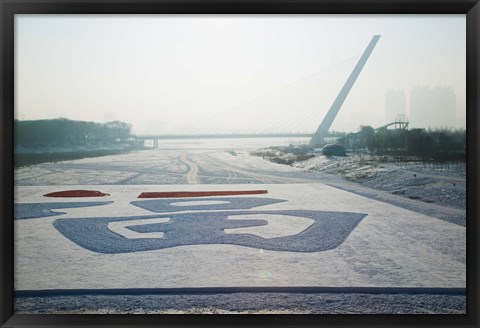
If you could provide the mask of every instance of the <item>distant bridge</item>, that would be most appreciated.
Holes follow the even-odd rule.
[[[236,133],[228,134],[206,134],[164,135],[141,135],[133,136],[133,139],[140,142],[153,141],[153,147],[158,149],[158,141],[168,139],[207,139],[230,138],[288,138],[301,137],[310,138],[309,145],[312,147],[320,147],[326,144],[325,137],[336,137],[337,135],[331,133],[329,130],[343,104],[369,58],[381,36],[379,35],[374,35],[347,79],[342,88],[331,105],[327,113],[314,133],[250,133],[240,134]],[[381,128],[387,128],[391,125],[395,125],[395,129],[400,128],[408,128],[408,123],[404,122],[394,122]],[[295,113],[295,110],[290,111]]]
[[[158,141],[161,140],[188,139],[209,139],[232,138],[301,138],[299,137],[311,138],[313,135],[313,133],[250,133],[245,134],[193,134],[179,135],[175,134],[169,135],[155,135],[151,134],[145,135],[135,135],[131,137],[137,141],[153,141],[153,147],[158,149]]]
[[[138,142],[153,141],[153,148],[158,148],[159,143],[157,142],[160,140],[170,140],[203,139],[213,139],[240,138],[312,138],[314,135],[314,133],[252,133],[239,134],[199,134],[181,135],[177,134],[167,135],[156,135],[152,134],[144,135],[133,135],[131,138]],[[339,138],[345,134],[333,132],[330,132],[324,136],[327,138]]]
[[[375,47],[377,43],[380,38],[380,35],[374,35],[371,40],[364,52],[351,73],[344,85],[340,91],[320,125],[310,141],[310,146],[325,145],[325,137],[328,133],[328,132],[340,109],[358,77]]]

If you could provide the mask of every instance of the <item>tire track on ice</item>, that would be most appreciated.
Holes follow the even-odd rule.
[[[198,166],[187,158],[187,153],[183,153],[179,158],[189,169],[185,176],[186,181],[191,184],[195,184],[199,183],[198,174]]]

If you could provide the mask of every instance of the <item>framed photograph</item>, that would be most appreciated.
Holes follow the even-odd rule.
[[[1,151],[2,266],[1,327],[32,326],[236,326],[241,325],[316,326],[419,326],[478,327],[478,269],[479,49],[479,1],[255,1],[67,1],[1,1]]]

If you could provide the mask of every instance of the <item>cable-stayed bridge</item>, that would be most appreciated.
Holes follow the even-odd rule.
[[[354,56],[344,60],[321,71],[293,82],[271,92],[234,107],[217,115],[208,117],[185,128],[183,133],[147,134],[135,136],[138,141],[153,140],[154,147],[158,147],[158,140],[163,139],[231,138],[288,137],[310,137],[310,146],[320,146],[325,144],[325,137],[332,135],[329,131],[339,111],[378,42],[380,35],[374,35],[361,56]],[[317,122],[321,122],[319,126]]]

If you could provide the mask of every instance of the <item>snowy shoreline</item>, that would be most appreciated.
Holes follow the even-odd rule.
[[[444,163],[428,163],[416,161],[408,162],[394,162],[382,161],[374,157],[362,155],[355,155],[343,157],[330,157],[318,155],[310,159],[292,164],[292,166],[311,172],[318,172],[337,175],[344,179],[370,188],[384,191],[411,199],[453,208],[466,209],[466,163],[461,163],[448,164]]]
[[[49,147],[33,148],[17,147],[15,150],[15,167],[21,167],[50,162],[54,162],[92,157],[97,157],[120,154],[145,149],[145,147],[141,147],[129,145],[107,145],[103,146],[89,146],[67,147]]]

